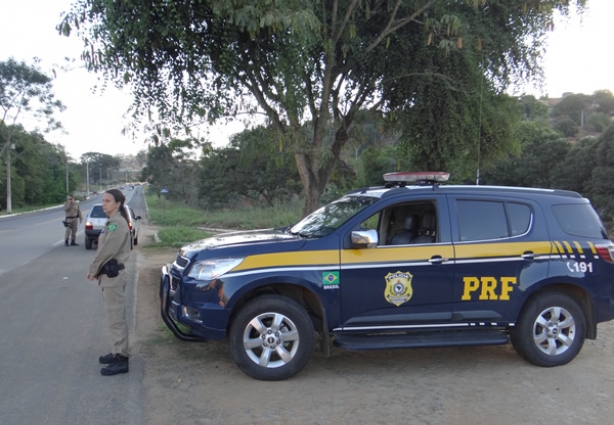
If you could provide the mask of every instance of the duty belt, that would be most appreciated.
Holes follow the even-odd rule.
[[[66,219],[75,219],[79,217],[77,216],[73,216],[75,217],[66,217]]]

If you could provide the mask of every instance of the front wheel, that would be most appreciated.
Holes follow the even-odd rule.
[[[301,371],[308,363],[312,355],[314,344],[314,326],[306,310],[298,303],[292,299],[278,295],[263,295],[246,304],[236,317],[230,329],[230,348],[232,357],[241,370],[256,379],[270,381],[287,379]]]
[[[562,365],[568,363],[576,357],[583,345],[586,333],[586,321],[583,311],[574,299],[566,295],[559,293],[550,292],[536,295],[523,310],[519,318],[517,326],[511,332],[511,340],[515,349],[524,359],[539,366],[550,367]]]

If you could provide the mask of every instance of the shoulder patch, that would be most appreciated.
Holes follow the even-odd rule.
[[[108,225],[107,230],[111,232],[115,231],[117,228],[117,224],[113,223]]]

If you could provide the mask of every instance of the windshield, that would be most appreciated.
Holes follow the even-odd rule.
[[[314,212],[289,229],[290,233],[299,235],[305,237],[320,237],[325,236],[331,233],[348,220],[362,210],[378,201],[379,198],[362,196],[346,196],[325,206]]]

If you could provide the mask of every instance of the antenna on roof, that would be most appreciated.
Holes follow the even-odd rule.
[[[477,166],[476,185],[480,186],[480,165],[481,133],[482,113],[483,91],[483,78],[484,80],[483,58],[484,54],[482,49],[481,66],[480,95],[479,114],[478,137],[478,145],[477,162]]]

